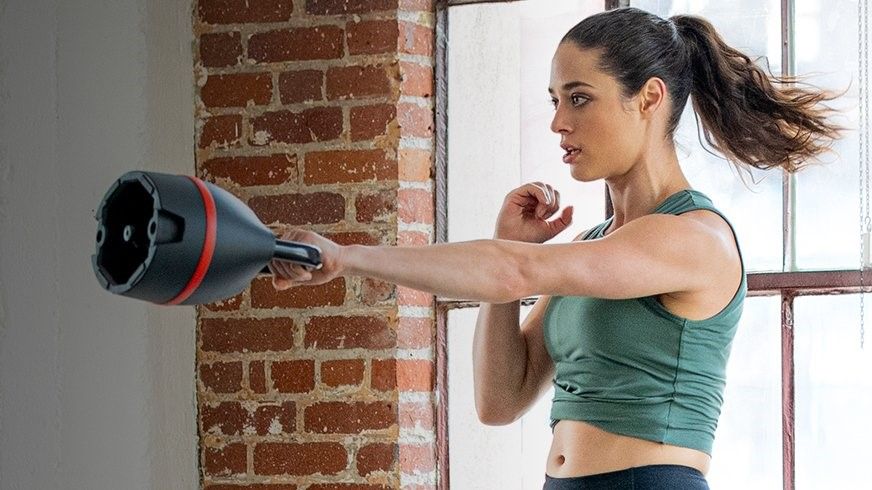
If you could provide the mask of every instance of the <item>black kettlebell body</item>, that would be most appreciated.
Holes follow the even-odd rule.
[[[310,268],[320,268],[320,250],[315,246],[278,240],[248,206],[224,189],[195,177],[133,170],[121,176],[106,193],[96,212],[97,221],[96,252],[92,257],[93,268],[100,284],[110,292],[159,304],[204,304],[234,296],[244,289],[259,272],[269,272],[265,265],[275,257],[304,265]]]

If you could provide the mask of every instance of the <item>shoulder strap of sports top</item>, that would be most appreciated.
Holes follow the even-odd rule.
[[[692,189],[684,189],[669,196],[652,210],[651,214],[657,213],[664,214],[679,214],[687,211],[701,209],[707,209],[718,213],[723,217],[722,213],[714,207],[710,198],[702,192]],[[584,240],[602,237],[602,234],[611,223],[614,217],[612,216],[588,231],[582,239]]]

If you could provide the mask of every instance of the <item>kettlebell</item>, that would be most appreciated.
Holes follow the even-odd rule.
[[[140,171],[130,171],[118,178],[106,192],[95,214],[98,224],[96,234],[96,251],[91,258],[93,269],[100,285],[111,293],[165,305],[186,305],[211,303],[234,296],[246,288],[258,273],[270,272],[267,264],[275,258],[302,265],[309,270],[321,269],[321,250],[316,246],[277,239],[248,206],[226,190],[192,176]]]

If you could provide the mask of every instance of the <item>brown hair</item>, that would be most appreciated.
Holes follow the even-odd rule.
[[[827,117],[835,110],[818,103],[832,100],[842,95],[816,89],[812,90],[789,86],[780,88],[775,84],[796,84],[801,77],[768,75],[745,54],[727,45],[709,22],[701,17],[689,15],[676,15],[667,20],[637,8],[627,7],[603,12],[586,18],[567,32],[561,42],[571,41],[581,48],[602,49],[599,68],[619,80],[625,97],[634,96],[651,77],[662,78],[673,102],[666,136],[672,138],[689,95],[702,126],[706,141],[734,164],[743,163],[764,170],[779,166],[788,172],[795,172],[805,167],[816,156],[829,149],[845,128],[832,123]]]

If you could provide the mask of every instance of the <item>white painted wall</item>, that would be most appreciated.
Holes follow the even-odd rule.
[[[191,3],[166,0],[0,0],[0,489],[83,489],[194,488],[198,485],[194,377],[195,319],[192,307],[163,308],[109,294],[100,288],[89,264],[95,241],[94,211],[110,183],[127,170],[144,169],[193,174],[194,146]]]

